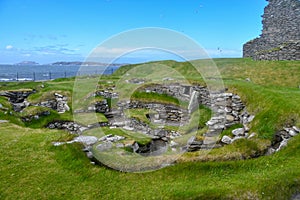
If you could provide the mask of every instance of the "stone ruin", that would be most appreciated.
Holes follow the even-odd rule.
[[[266,0],[270,3],[266,7],[264,11],[262,23],[263,27],[262,33],[259,37],[252,40],[243,45],[243,57],[250,57],[256,60],[300,60],[300,0]]]
[[[143,92],[150,93],[167,94],[180,100],[189,102],[188,108],[184,109],[179,106],[169,104],[149,103],[134,101],[118,102],[115,108],[110,107],[107,101],[96,102],[85,110],[76,111],[80,113],[93,112],[103,113],[107,118],[109,122],[101,122],[85,126],[72,121],[53,121],[48,124],[46,128],[55,129],[64,129],[77,136],[72,141],[64,142],[54,142],[53,145],[58,146],[67,143],[79,142],[83,144],[88,157],[93,158],[93,154],[90,150],[93,145],[97,145],[97,151],[106,151],[112,148],[130,148],[136,153],[143,155],[159,155],[167,151],[169,147],[174,151],[180,147],[180,151],[195,151],[221,147],[241,139],[250,139],[258,135],[250,132],[250,124],[255,116],[248,113],[246,108],[241,99],[238,95],[224,91],[209,91],[207,87],[196,85],[185,85],[174,83],[166,85],[152,85],[140,88]],[[213,112],[210,120],[206,122],[207,130],[204,134],[204,138],[200,139],[195,136],[190,137],[185,146],[178,146],[174,139],[183,136],[175,130],[166,130],[162,128],[154,129],[147,124],[135,118],[125,117],[124,111],[130,109],[149,109],[156,112],[146,117],[154,124],[161,125],[182,126],[189,122],[191,113],[201,104],[209,108]],[[140,145],[136,142],[128,143],[124,142],[125,137],[114,135],[109,135],[99,138],[92,136],[85,136],[84,131],[98,127],[119,128],[130,131],[142,133],[152,138],[151,143],[144,145]],[[300,129],[295,126],[291,127],[284,127],[275,134],[272,144],[267,150],[266,154],[271,154],[280,150],[287,145],[288,140],[300,133]],[[0,96],[6,96],[16,112],[23,112],[21,111],[32,104],[26,101],[27,97],[36,91],[7,91],[0,92]],[[32,105],[51,108],[59,113],[62,113],[69,110],[67,103],[67,97],[54,92],[52,99]],[[220,138],[219,136],[222,131],[229,128],[235,124],[239,124],[243,127],[232,130],[232,136],[225,135]],[[114,98],[118,98],[118,93],[98,91],[94,94],[96,95]],[[26,121],[30,121],[29,117]]]

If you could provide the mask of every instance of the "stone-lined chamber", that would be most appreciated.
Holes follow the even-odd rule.
[[[263,23],[263,28],[262,33],[259,37],[252,40],[243,45],[243,57],[250,57],[256,60],[300,60],[300,0],[268,0],[269,3],[266,7],[264,11],[262,23]]]

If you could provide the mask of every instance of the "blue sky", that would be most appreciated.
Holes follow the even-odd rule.
[[[95,47],[112,36],[131,29],[147,27],[158,27],[171,29],[189,36],[206,49],[211,57],[242,57],[242,44],[258,36],[262,30],[261,16],[267,3],[265,0],[144,0],[21,0],[0,0],[0,63],[15,63],[27,60],[31,60],[44,64],[59,61],[83,61]],[[133,58],[125,62],[136,62],[141,60]]]

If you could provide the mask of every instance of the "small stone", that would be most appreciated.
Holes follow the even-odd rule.
[[[192,144],[194,141],[196,137],[194,136],[193,136],[190,138],[189,139],[187,142],[188,145]]]
[[[135,129],[133,127],[125,126],[124,125],[123,129],[129,131],[133,131]]]
[[[266,154],[267,155],[271,155],[275,153],[277,151],[273,148],[269,148]]]
[[[292,128],[298,133],[300,133],[300,129],[298,127],[294,126]]]
[[[256,133],[252,132],[254,133],[251,133],[248,137],[248,139],[254,138],[256,135]]]
[[[297,135],[296,131],[294,129],[290,129],[288,133],[291,137],[293,137]]]
[[[232,112],[232,108],[228,107],[226,107],[225,110],[225,112],[230,113]]]
[[[170,147],[174,147],[178,146],[178,143],[177,143],[173,141],[170,142]]]
[[[247,82],[251,82],[251,79],[249,77],[245,79]]]
[[[155,114],[154,117],[155,120],[159,120],[160,119],[160,115],[159,114]]]
[[[93,156],[92,152],[88,151],[89,152],[86,152],[87,157],[90,159],[94,158],[93,157]]]
[[[55,93],[54,95],[59,98],[63,98],[63,95],[59,94],[60,93]]]
[[[64,142],[53,142],[53,144],[52,142],[53,146],[60,146],[66,143]]]
[[[221,142],[225,143],[226,144],[231,144],[232,143],[232,139],[228,136],[226,135],[222,137]]]
[[[88,146],[95,144],[98,140],[98,138],[94,136],[79,136],[73,139],[75,140],[73,141],[81,143]]]
[[[233,135],[238,136],[244,136],[245,131],[244,128],[239,128],[232,131],[232,133]]]
[[[246,125],[244,125],[244,129],[246,133],[247,132],[251,129]]]
[[[287,146],[288,140],[289,139],[283,139],[282,143],[281,141],[279,148],[278,146],[278,149],[276,149],[277,152],[281,150],[283,148]]]
[[[229,122],[233,122],[235,119],[235,117],[231,115],[226,115],[226,121]]]
[[[64,106],[64,110],[66,111],[70,111],[70,107],[65,103]]]
[[[79,130],[79,132],[85,132],[83,131],[88,130],[88,128],[86,127],[80,127]]]
[[[139,148],[139,146],[137,142],[135,142],[131,147],[133,151],[133,152],[137,152]]]

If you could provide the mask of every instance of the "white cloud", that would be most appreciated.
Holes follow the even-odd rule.
[[[11,45],[7,45],[6,48],[8,50],[13,49],[13,46]]]

